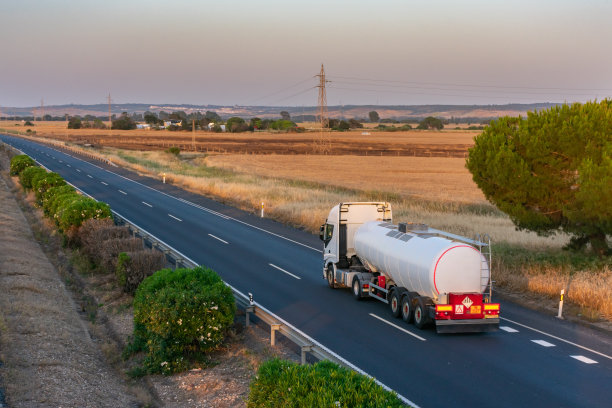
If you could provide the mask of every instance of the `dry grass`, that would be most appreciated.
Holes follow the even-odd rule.
[[[213,167],[220,167],[242,173],[293,180],[303,180],[333,186],[340,186],[351,189],[369,191],[389,191],[404,197],[435,201],[486,204],[485,197],[472,180],[472,176],[465,167],[465,160],[457,158],[391,157],[320,156],[282,155],[231,155],[210,155],[206,160],[206,164]]]
[[[612,294],[609,289],[612,285],[612,269],[605,267],[598,271],[586,270],[572,271],[570,267],[542,265],[522,265],[518,271],[513,268],[509,268],[500,261],[495,269],[495,278],[498,285],[516,292],[528,292],[541,294],[553,299],[559,299],[560,289],[565,289],[565,300],[581,307],[581,314],[596,321],[600,316],[608,320],[612,320]]]

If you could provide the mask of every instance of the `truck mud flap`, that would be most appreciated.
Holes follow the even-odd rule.
[[[436,320],[435,323],[437,333],[465,333],[488,332],[494,332],[499,330],[499,318],[488,318],[486,319],[476,319],[454,320]]]

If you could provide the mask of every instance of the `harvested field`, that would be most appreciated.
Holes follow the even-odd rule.
[[[322,137],[319,131],[300,133],[282,133],[264,132],[231,134],[195,131],[195,150],[201,152],[210,152],[248,154],[296,154],[309,155],[316,154],[337,155],[382,156],[448,157],[463,158],[467,156],[467,149],[473,145],[473,137],[480,133],[476,131],[423,131],[389,132],[369,130],[355,130],[344,132],[325,132]],[[164,150],[172,146],[177,146],[184,150],[194,150],[194,133],[183,131],[151,130],[133,130],[129,131],[88,129],[66,129],[66,124],[62,122],[36,122],[34,127],[15,126],[16,122],[7,122],[0,127],[23,132],[27,129],[37,132],[37,136],[49,137],[82,145],[106,146],[134,150]]]
[[[387,191],[404,196],[423,199],[469,203],[486,203],[484,196],[473,181],[471,175],[465,167],[465,160],[457,158],[391,157],[364,157],[346,156],[334,157],[307,155],[296,156],[292,155],[241,155],[229,154],[209,156],[206,161],[209,166],[219,167],[243,173],[288,179],[301,180],[365,191]]]

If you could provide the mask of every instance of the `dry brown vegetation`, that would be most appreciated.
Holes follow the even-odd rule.
[[[373,156],[465,157],[477,131],[419,131],[399,132],[369,131],[356,130],[345,132],[323,132],[324,148],[320,146],[321,136],[318,131],[303,133],[286,133],[264,132],[231,134],[195,131],[195,146],[193,143],[194,133],[185,131],[151,130],[131,130],[67,129],[65,122],[36,122],[34,127],[15,126],[17,122],[0,123],[0,128],[23,131],[29,130],[36,131],[37,135],[82,145],[87,144],[127,149],[148,150],[163,150],[175,145],[184,150],[193,150],[201,152],[252,154],[293,154],[300,155],[319,154]]]

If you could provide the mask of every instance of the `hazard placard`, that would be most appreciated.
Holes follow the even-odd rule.
[[[464,312],[464,306],[462,305],[455,305],[455,314],[463,314]]]

